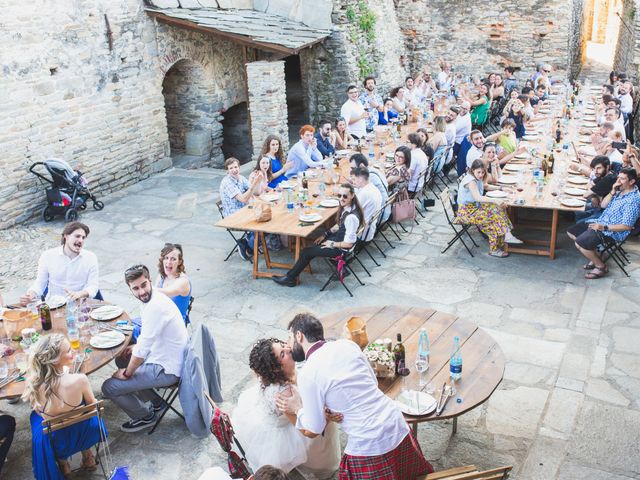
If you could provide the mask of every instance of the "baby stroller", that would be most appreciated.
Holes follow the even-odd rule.
[[[94,210],[101,210],[105,207],[103,202],[96,200],[88,188],[88,184],[81,172],[73,170],[67,162],[57,159],[50,159],[43,162],[37,162],[31,165],[29,171],[38,177],[41,183],[45,186],[45,182],[50,185],[46,188],[47,205],[43,211],[43,219],[47,222],[51,221],[58,215],[63,215],[66,221],[77,221],[79,211],[87,208],[87,200],[91,199]],[[50,178],[44,173],[40,173],[34,169],[44,167]]]

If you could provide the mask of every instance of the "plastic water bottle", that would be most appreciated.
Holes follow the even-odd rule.
[[[324,182],[325,181],[321,181],[318,188],[319,190],[319,195],[321,200],[325,199],[326,190],[326,186]]]
[[[368,151],[369,164],[371,165],[372,163],[375,159],[375,155],[374,142],[370,140],[368,143],[369,144]]]
[[[429,367],[429,363],[430,345],[427,332],[425,328],[422,328],[420,334],[418,345],[418,350],[416,360],[416,371],[420,374],[419,381],[419,385],[422,387],[427,384],[422,374],[427,371]]]
[[[456,335],[453,340],[450,358],[450,375],[451,379],[455,382],[461,378],[462,370],[462,359],[460,342],[460,338]]]
[[[286,189],[286,201],[288,213],[293,213],[294,209],[294,204],[291,189]]]

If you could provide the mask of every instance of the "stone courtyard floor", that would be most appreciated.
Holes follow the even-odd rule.
[[[460,417],[457,435],[453,435],[450,420],[420,425],[419,440],[427,458],[438,468],[470,464],[485,467],[513,464],[515,479],[559,479],[622,480],[640,478],[640,330],[639,245],[636,238],[628,244],[634,260],[628,279],[613,265],[609,276],[597,281],[585,281],[581,267],[584,263],[564,234],[559,237],[560,248],[555,262],[541,257],[514,255],[506,259],[489,258],[484,240],[472,259],[460,245],[441,255],[440,251],[451,232],[439,207],[434,208],[378,267],[371,268],[373,278],[363,278],[366,286],[354,288],[354,299],[335,283],[324,292],[318,290],[326,274],[317,263],[315,276],[304,274],[299,288],[283,288],[266,279],[252,280],[251,265],[235,255],[227,262],[222,261],[233,244],[227,233],[213,225],[219,219],[215,204],[221,171],[172,169],[108,197],[103,212],[87,211],[80,216],[93,230],[85,247],[97,253],[101,270],[101,290],[107,299],[135,313],[138,305],[122,281],[124,268],[142,261],[154,270],[163,242],[182,243],[195,298],[192,320],[205,323],[214,333],[222,363],[223,407],[230,411],[239,394],[253,379],[248,366],[248,353],[256,338],[270,336],[286,338],[286,324],[295,312],[307,309],[322,314],[353,306],[404,304],[431,307],[476,322],[499,342],[508,360],[503,382],[484,405]],[[193,439],[180,419],[169,413],[154,435],[121,433],[118,428],[126,417],[112,404],[106,401],[106,422],[110,433],[111,451],[118,464],[128,465],[134,479],[196,479],[205,468],[226,463],[214,438]],[[50,224],[39,223],[0,232],[0,287],[7,301],[15,301],[34,276],[38,253],[57,244],[63,221]],[[1,408],[16,417],[19,427],[2,478],[17,480],[31,478],[29,406],[3,403]],[[116,367],[109,365],[89,377],[95,392]]]

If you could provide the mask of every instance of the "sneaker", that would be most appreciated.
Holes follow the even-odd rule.
[[[505,258],[509,256],[509,253],[504,251],[500,249],[497,249],[497,250],[489,252],[489,255],[495,257],[501,258]]]
[[[131,433],[139,431],[147,428],[153,426],[156,422],[156,415],[154,411],[147,417],[142,419],[134,420],[129,421],[121,425],[120,430],[126,433]]]
[[[237,242],[238,250],[238,254],[240,255],[243,260],[248,261],[251,259],[251,255],[249,254],[248,249],[247,243],[245,239],[242,239]]]
[[[514,236],[510,231],[508,232],[507,232],[504,239],[506,243],[513,244],[521,244],[524,242],[523,241]]]
[[[158,405],[152,404],[152,406],[154,413],[160,413],[167,408],[168,405],[164,402]]]

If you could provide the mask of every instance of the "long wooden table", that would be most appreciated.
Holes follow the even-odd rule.
[[[313,168],[306,170],[310,203],[302,209],[321,215],[322,219],[310,225],[300,222],[298,210],[291,212],[286,208],[286,191],[279,192],[278,200],[269,202],[272,212],[272,220],[265,222],[257,222],[254,209],[248,205],[217,222],[215,226],[237,231],[254,232],[253,257],[253,278],[271,277],[282,274],[282,271],[270,271],[274,268],[290,269],[298,259],[303,245],[316,235],[318,230],[333,226],[338,207],[328,208],[320,207],[319,185],[329,179],[327,172],[333,170],[339,180],[332,184],[326,184],[326,198],[335,198],[337,185],[346,182],[350,175],[349,156],[360,150],[350,150],[348,154],[340,158],[338,166],[325,169]],[[266,234],[286,235],[294,239],[293,263],[273,262],[264,239]],[[402,133],[398,141],[394,141],[389,134],[384,146],[380,146],[379,141],[375,142],[375,159],[372,166],[379,167],[384,175],[384,157],[386,152],[394,151],[396,147],[405,141],[407,135],[418,128],[418,124],[414,122],[402,128]],[[291,191],[296,203],[298,194],[297,179],[293,179],[288,182],[296,185]],[[266,270],[261,270],[259,245],[263,246],[263,254]],[[260,201],[265,201],[265,195],[261,195]]]
[[[427,329],[431,347],[428,371],[423,375],[439,390],[445,382],[449,383],[449,357],[454,335],[460,337],[463,362],[462,378],[456,382],[457,397],[463,400],[458,404],[455,398],[450,398],[440,417],[434,413],[422,416],[405,415],[406,420],[416,429],[418,423],[453,418],[455,432],[457,428],[457,417],[482,404],[490,397],[502,380],[505,367],[505,358],[500,347],[494,339],[476,325],[452,315],[428,308],[393,305],[382,306],[362,307],[339,311],[321,318],[327,338],[343,337],[343,329],[347,320],[354,316],[362,318],[366,323],[367,334],[370,342],[378,338],[396,338],[396,333],[401,333],[405,348],[406,364],[411,371],[406,381],[413,385],[418,385],[419,376],[414,367],[420,330],[423,327]],[[393,400],[399,395],[402,385],[401,377],[379,379],[379,388]],[[439,394],[433,393],[437,400]]]
[[[568,136],[562,141],[570,144],[569,151],[563,151],[559,149],[548,151],[546,144],[551,132],[543,131],[545,127],[531,128],[526,131],[537,131],[536,140],[523,140],[520,144],[530,149],[536,149],[538,159],[544,154],[553,153],[555,158],[554,167],[554,173],[547,176],[541,196],[536,196],[536,188],[533,178],[534,165],[529,163],[525,160],[515,159],[507,164],[516,165],[524,169],[524,181],[517,186],[523,190],[510,193],[507,200],[515,227],[522,227],[549,231],[549,236],[548,240],[530,239],[517,234],[524,244],[520,246],[508,245],[508,252],[545,256],[555,260],[559,217],[559,212],[579,212],[584,211],[585,207],[569,207],[561,203],[562,197],[572,197],[562,191],[568,187],[581,187],[566,182],[569,173],[569,164],[578,161],[571,143],[578,145],[580,122],[591,121],[592,115],[588,114],[581,118],[570,121],[568,128]],[[519,220],[521,209],[544,210],[550,212],[550,216],[546,221],[530,222],[523,222]],[[520,174],[503,168],[503,175],[512,178]],[[553,115],[550,111],[549,118],[553,119]],[[559,187],[564,180],[564,187]]]
[[[120,345],[110,349],[96,349],[91,347],[91,352],[84,361],[79,372],[89,375],[102,367],[111,361],[126,348],[130,340],[132,334],[130,331],[125,337],[125,341]],[[47,335],[53,333],[60,333],[66,336],[68,333],[66,323],[65,306],[51,310],[52,325],[52,329],[47,332],[43,332],[39,320],[34,327],[42,335]],[[15,381],[0,389],[0,399],[22,395],[25,387],[25,381]],[[129,320],[128,313],[124,312],[118,317],[109,321],[102,321],[98,323],[114,325],[118,320]],[[24,353],[17,342],[13,342],[14,346],[17,347],[13,355],[3,359],[11,361],[12,357],[19,353]],[[105,302],[99,302],[93,301],[91,304],[96,306],[109,304]]]

